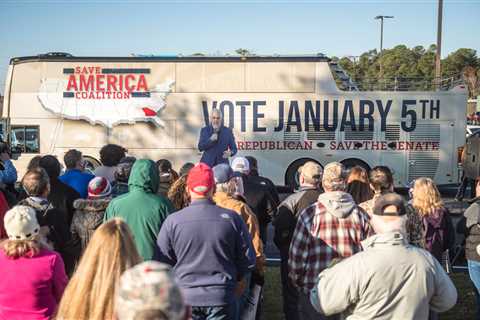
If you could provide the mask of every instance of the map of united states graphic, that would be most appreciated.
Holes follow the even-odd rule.
[[[47,110],[67,119],[80,120],[85,120],[93,124],[100,124],[109,127],[119,124],[125,123],[146,122],[152,122],[158,125],[164,125],[159,116],[159,111],[165,107],[167,95],[172,91],[173,80],[167,80],[148,89],[148,92],[132,92],[128,91],[118,92],[95,91],[83,92],[74,92],[65,88],[71,88],[71,83],[68,79],[48,78],[42,79],[38,94],[38,98],[43,107]]]

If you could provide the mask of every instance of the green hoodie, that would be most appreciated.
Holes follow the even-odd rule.
[[[173,207],[169,200],[156,194],[159,183],[159,178],[158,169],[154,162],[150,160],[142,159],[134,162],[128,184],[129,186],[129,192],[112,200],[106,210],[104,221],[117,217],[121,218],[126,221],[133,233],[138,251],[145,261],[152,260],[156,251],[156,240],[162,224],[168,215],[173,211]]]

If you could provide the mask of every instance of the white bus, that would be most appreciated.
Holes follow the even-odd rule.
[[[394,170],[395,185],[404,186],[419,176],[432,177],[439,185],[457,183],[459,177],[457,149],[465,144],[466,108],[467,92],[463,87],[433,92],[389,92],[341,91],[337,87],[328,58],[321,56],[283,57],[76,57],[66,54],[48,54],[36,56],[12,58],[8,70],[2,114],[3,123],[13,143],[24,151],[15,164],[22,171],[33,156],[40,154],[53,154],[62,159],[65,152],[72,148],[79,149],[93,165],[98,164],[99,149],[108,142],[125,146],[131,155],[154,159],[169,158],[177,168],[187,161],[198,162],[200,155],[197,146],[200,128],[207,123],[211,108],[219,108],[224,112],[224,124],[233,128],[240,155],[252,155],[258,159],[261,174],[269,177],[278,185],[293,185],[298,167],[309,159],[323,165],[332,161],[340,161],[349,166],[357,164],[369,168],[378,165],[387,165]]]

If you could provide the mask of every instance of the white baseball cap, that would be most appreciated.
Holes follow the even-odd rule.
[[[250,166],[248,161],[245,157],[237,156],[239,157],[234,158],[231,165],[232,169],[236,172],[240,172],[246,174],[250,171]]]

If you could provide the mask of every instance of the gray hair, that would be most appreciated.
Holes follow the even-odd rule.
[[[234,185],[231,180],[228,181],[223,183],[217,183],[216,186],[216,192],[224,192],[230,195],[231,195],[234,193],[235,189]]]
[[[223,114],[221,110],[217,108],[213,108],[211,113],[212,115],[216,114],[218,116],[222,119],[223,119]]]

